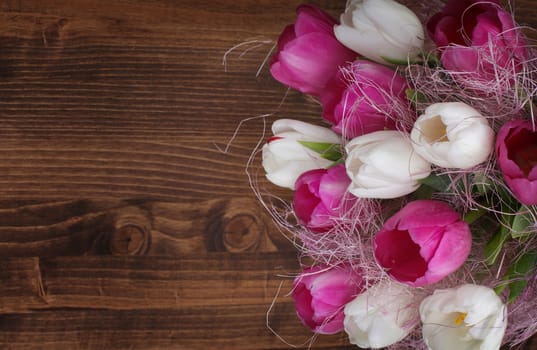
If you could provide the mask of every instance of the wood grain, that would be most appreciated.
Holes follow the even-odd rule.
[[[76,255],[100,255],[105,254],[124,255],[173,256],[178,254],[212,252],[258,252],[293,251],[293,248],[284,234],[279,231],[258,201],[252,198],[238,197],[233,199],[218,199],[193,204],[142,200],[74,200],[29,204],[0,208],[0,254],[4,257],[36,256],[41,257]]]
[[[239,349],[264,348],[287,348],[265,325],[267,316],[273,331],[293,344],[300,345],[307,341],[311,335],[299,322],[289,322],[280,316],[293,313],[294,306],[287,294],[291,287],[291,272],[298,269],[295,254],[215,254],[187,256],[176,258],[113,257],[109,256],[71,258],[16,258],[4,261],[0,278],[0,314],[0,347],[14,349],[47,346],[90,349],[121,348],[131,346],[136,349],[173,348],[175,343],[181,348],[209,348],[216,345]],[[312,345],[323,348],[329,344],[344,344],[342,335],[320,338]],[[268,307],[275,301],[273,311]],[[254,338],[259,346],[251,344]]]
[[[340,349],[351,348],[343,335],[312,337],[296,318],[289,296],[290,276],[300,268],[293,244],[280,232],[253,193],[248,175],[258,189],[289,200],[290,193],[271,186],[259,170],[259,155],[253,149],[267,137],[262,131],[276,118],[294,118],[319,124],[320,108],[314,101],[275,82],[263,64],[283,27],[293,20],[299,0],[150,0],[2,0],[0,8],[0,248],[0,349],[280,349],[291,348],[268,329],[265,319],[282,282],[282,288],[268,317],[275,332],[298,348]],[[531,0],[518,0],[512,4],[519,23],[537,27],[537,11]],[[343,10],[345,1],[311,1],[336,16]],[[422,14],[429,4],[416,0],[404,2]]]
[[[4,296],[0,305],[0,313],[25,312],[40,309],[73,308],[126,310],[151,309],[178,309],[188,307],[233,305],[246,307],[257,304],[269,305],[273,300],[280,285],[286,294],[291,288],[292,276],[299,268],[295,254],[243,254],[215,253],[175,258],[153,257],[113,257],[109,256],[48,258],[17,258],[2,261],[4,273],[0,277],[0,296]],[[28,296],[27,303],[16,296],[15,290],[25,292]],[[289,304],[291,298],[287,297],[282,299]]]

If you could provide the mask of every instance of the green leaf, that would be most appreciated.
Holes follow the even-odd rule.
[[[530,274],[535,270],[535,266],[537,262],[537,252],[528,252],[518,258],[516,262],[510,267],[507,274],[503,279],[510,281],[508,285],[509,289],[509,297],[508,301],[509,303],[515,300],[524,290],[527,284],[526,277]]]
[[[419,61],[410,61],[406,59],[403,60],[399,59],[391,58],[383,56],[381,56],[379,57],[389,64],[398,65],[405,65],[405,66],[409,64],[419,63]]]
[[[423,179],[417,181],[420,183],[430,187],[438,191],[442,192],[446,192],[451,185],[451,180],[448,175],[439,175],[432,173],[429,176]]]
[[[510,231],[508,227],[504,225],[501,225],[499,230],[486,245],[484,250],[485,260],[488,265],[493,265],[496,261],[502,249],[504,244],[510,237]]]
[[[472,186],[476,189],[478,194],[484,196],[482,195],[487,195],[491,193],[493,185],[491,181],[485,174],[481,173],[475,173],[473,176]]]
[[[482,208],[478,208],[478,209],[469,211],[464,214],[463,221],[464,221],[470,225],[483,216],[488,212],[486,209]]]
[[[519,201],[510,194],[507,189],[502,187],[497,187],[497,191],[500,197],[501,203],[501,211],[504,213],[508,213],[513,214],[517,212],[520,207],[520,205]]]
[[[425,103],[429,102],[424,94],[416,90],[410,88],[405,90],[405,93],[407,98],[412,104],[415,108],[421,103]]]
[[[327,143],[317,142],[297,141],[302,145],[307,148],[319,154],[322,158],[333,161],[339,161],[343,157],[340,149],[341,145],[339,144]]]
[[[507,283],[503,283],[494,288],[495,293],[498,295],[502,293],[504,291],[508,284]]]
[[[529,226],[534,224],[534,222],[532,214],[529,210],[525,210],[525,206],[522,206],[519,211],[520,214],[515,215],[512,223],[511,230],[511,236],[515,239],[522,238],[532,233],[528,228]]]
[[[418,56],[422,59],[422,61],[426,63],[429,67],[433,68],[437,67],[441,67],[441,62],[440,57],[434,54],[421,52]]]
[[[413,201],[414,200],[427,199],[427,200],[431,199],[431,198],[435,191],[434,189],[428,186],[419,186],[417,190],[410,194],[410,195]]]
[[[482,174],[476,174],[473,179],[473,186],[476,188],[478,193],[483,196],[482,199],[482,204],[485,206],[498,209],[501,213],[512,214],[516,213],[520,207],[520,202],[512,196],[507,188],[501,185],[496,184],[488,179]]]

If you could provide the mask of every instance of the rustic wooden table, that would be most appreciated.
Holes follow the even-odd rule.
[[[0,349],[275,349],[290,348],[266,327],[266,318],[275,332],[289,343],[305,348],[347,348],[344,335],[322,336],[310,344],[310,333],[299,324],[289,297],[290,278],[281,277],[298,270],[296,251],[273,224],[253,194],[244,171],[252,150],[262,137],[263,119],[253,118],[270,112],[267,122],[283,117],[319,122],[319,107],[300,94],[290,91],[283,106],[279,105],[287,90],[272,79],[265,66],[256,74],[283,26],[293,20],[298,0],[112,0],[1,0],[0,5],[0,285]],[[516,0],[516,16],[521,23],[537,26],[533,0]],[[314,2],[336,15],[344,6],[344,1],[322,0]],[[237,44],[253,41],[227,54],[227,69],[222,63],[225,52]],[[256,172],[260,188],[273,188]],[[240,122],[248,118],[236,135],[232,138]],[[417,8],[420,2],[406,2]]]

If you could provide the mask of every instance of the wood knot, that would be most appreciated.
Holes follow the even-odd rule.
[[[233,252],[256,251],[259,245],[261,236],[263,231],[259,226],[257,219],[254,216],[246,214],[239,214],[229,219],[225,224],[223,231],[223,238],[222,236],[223,243],[227,251]]]
[[[126,207],[120,209],[115,215],[112,232],[109,233],[108,242],[108,249],[111,254],[122,255],[142,255],[147,253],[151,244],[151,222],[146,211],[136,207]]]
[[[207,215],[207,223],[205,230],[208,251],[224,251],[236,253],[245,252],[263,252],[276,251],[277,249],[268,236],[266,221],[257,202],[248,198],[239,198],[225,201],[218,201],[214,202]]]
[[[63,32],[64,28],[69,22],[67,18],[62,18],[50,24],[43,29],[41,33],[41,37],[43,41],[44,46],[47,47],[52,44],[61,39]]]
[[[140,227],[135,225],[126,225],[113,232],[109,240],[109,249],[112,254],[121,255],[140,255],[146,253],[149,246],[149,235],[147,231]]]

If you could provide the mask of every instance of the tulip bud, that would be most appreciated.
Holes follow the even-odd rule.
[[[316,232],[322,232],[330,230],[337,223],[336,219],[349,210],[355,197],[345,198],[346,191],[350,182],[343,164],[342,164],[326,169],[314,169],[302,174],[297,180],[295,186],[296,190],[294,194],[293,203],[293,209],[301,224]]]
[[[496,142],[496,151],[497,161],[507,184],[517,199],[522,203],[528,205],[537,205],[537,133],[531,120],[514,120],[503,125],[498,134]]]
[[[500,348],[507,324],[507,312],[506,307],[492,289],[481,285],[466,284],[453,289],[437,290],[430,296],[424,299],[420,306],[420,314],[423,325],[423,338],[429,349],[440,350],[467,349],[496,350]]]
[[[337,333],[343,330],[344,311],[344,306],[355,296],[361,292],[363,281],[360,273],[354,270],[349,265],[342,265],[332,268],[325,266],[317,266],[305,270],[294,280],[292,296],[295,302],[296,310],[298,316],[304,325],[310,328],[313,332],[323,334],[332,334]]]
[[[339,41],[352,50],[374,61],[384,64],[402,63],[406,64],[409,59],[413,60],[422,51],[424,39],[424,29],[419,19],[410,9],[392,0],[351,0],[346,10],[341,16],[340,20],[341,24],[334,27],[335,36]]]
[[[282,83],[305,93],[317,95],[323,91],[328,80],[337,72],[339,67],[355,58],[357,54],[343,46],[334,36],[333,27],[337,23],[331,16],[313,5],[302,5],[297,8],[297,18],[295,23],[286,27],[278,39],[278,49],[270,64],[270,71],[273,77]]]
[[[294,189],[297,178],[304,172],[314,169],[326,168],[333,164],[333,159],[327,159],[326,154],[317,152],[308,147],[308,143],[318,143],[332,145],[338,145],[341,141],[338,135],[326,128],[291,119],[281,119],[274,122],[272,126],[273,135],[263,147],[262,152],[262,164],[266,172],[267,179],[278,186]]]
[[[420,185],[417,180],[427,177],[430,173],[430,163],[415,153],[409,139],[397,131],[391,130],[373,132],[360,136],[352,140],[346,145],[347,154],[346,166],[347,172],[352,181],[348,191],[358,197],[383,199],[400,197],[415,191]]]
[[[345,330],[349,337],[349,341],[361,348],[382,348],[393,344],[401,340],[409,334],[415,326],[419,319],[417,305],[414,305],[414,296],[408,288],[400,284],[382,282],[368,289],[345,306],[345,315],[344,324]]]
[[[415,287],[419,287],[437,282],[456,270],[464,263],[470,252],[472,241],[471,233],[468,224],[460,219],[460,215],[456,212],[446,203],[434,200],[417,200],[409,203],[398,212],[387,220],[381,229],[374,238],[374,254],[377,261],[391,277],[398,281]]]
[[[511,75],[522,70],[528,57],[527,43],[524,37],[522,29],[515,24],[512,14],[501,7],[498,0],[448,0],[441,12],[431,17],[427,24],[427,30],[431,38],[439,48],[442,64],[448,71],[453,72],[452,77],[461,84],[475,89],[489,82],[500,80],[506,88],[513,89],[512,85],[501,76],[506,72]]]
[[[478,111],[466,104],[459,102],[435,103],[427,107],[424,114],[417,119],[411,132],[411,137],[415,151],[425,159],[438,166],[448,168],[468,169],[485,161],[493,150],[494,132],[484,117]]]
[[[396,130],[396,120],[403,119],[410,114],[413,119],[414,112],[411,108],[406,93],[408,86],[404,78],[398,73],[390,68],[368,60],[361,59],[355,61],[344,69],[340,70],[328,83],[326,88],[320,95],[320,100],[323,107],[323,118],[334,125],[332,129],[339,134],[348,139],[376,131],[388,129]]]

